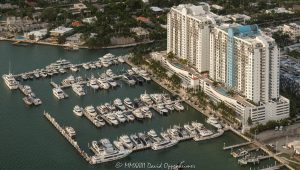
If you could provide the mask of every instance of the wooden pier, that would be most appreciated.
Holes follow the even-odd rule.
[[[252,142],[239,143],[241,144],[231,145],[231,146],[228,146],[226,147],[225,146],[223,147],[223,150],[229,150],[229,149],[237,148],[237,147],[242,147],[242,146],[245,146],[251,144]],[[224,145],[226,145],[224,144]]]
[[[85,151],[81,149],[76,140],[75,140],[70,136],[66,133],[66,132],[56,121],[49,113],[45,112],[44,111],[44,115],[55,128],[64,136],[67,140],[77,151],[88,163],[90,161],[90,157],[88,155]]]

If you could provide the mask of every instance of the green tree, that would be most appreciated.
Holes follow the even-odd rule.
[[[62,35],[63,36],[59,36],[58,39],[58,43],[60,44],[64,44],[66,41],[66,37]]]

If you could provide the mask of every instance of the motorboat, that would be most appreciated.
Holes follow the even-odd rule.
[[[173,146],[177,144],[178,142],[178,140],[161,140],[163,141],[156,142],[155,141],[151,147],[153,150],[158,150],[168,148]]]
[[[154,142],[160,142],[162,139],[156,134],[155,130],[151,129],[151,130],[147,132],[147,134],[153,141]]]
[[[92,69],[95,69],[96,67],[97,66],[93,63],[89,63],[89,67]]]
[[[137,67],[132,67],[132,71],[134,71],[137,75],[139,73],[140,69]]]
[[[120,123],[118,121],[113,114],[106,114],[106,117],[109,122],[110,123],[114,125],[118,125]]]
[[[95,62],[95,64],[97,68],[101,68],[102,66],[102,65],[100,61],[96,61],[98,62]]]
[[[99,89],[99,86],[97,82],[97,79],[93,78],[89,80],[89,85],[92,89],[97,90]]]
[[[97,127],[100,127],[105,125],[105,123],[103,119],[98,115],[94,118],[94,121],[93,121]]]
[[[70,76],[63,80],[61,84],[64,85],[68,85],[76,83],[75,82],[75,80],[74,76],[70,75],[72,76]]]
[[[182,137],[180,137],[178,132],[177,129],[172,128],[168,128],[170,129],[167,129],[167,133],[171,136],[172,139],[178,140]]]
[[[33,98],[29,96],[25,96],[23,99],[24,103],[30,106],[31,105],[33,104]]]
[[[37,98],[33,98],[33,104],[36,106],[43,104],[42,103],[41,99]]]
[[[139,74],[139,75],[147,81],[150,81],[151,79],[148,73],[146,73],[148,72],[142,69],[140,69]]]
[[[80,84],[72,84],[72,88],[75,93],[80,96],[82,96],[86,94],[83,88]]]
[[[205,137],[213,135],[213,132],[211,130],[205,129],[203,129],[199,131],[200,136]]]
[[[163,102],[162,94],[150,94],[150,98],[157,104],[159,104]]]
[[[133,70],[129,69],[127,70],[127,74],[131,76],[135,74],[135,72]]]
[[[130,112],[126,112],[128,113],[124,113],[124,116],[128,119],[126,120],[133,121],[135,120],[135,119],[134,115]]]
[[[175,110],[179,111],[183,111],[184,110],[184,106],[179,102],[175,102],[174,106]]]
[[[56,98],[60,100],[60,99],[64,99],[64,98],[68,97],[60,87],[56,87],[58,88],[53,88],[52,90],[53,94]]]
[[[118,58],[118,62],[122,63],[126,62],[125,61],[122,56],[119,56]]]
[[[195,127],[191,126],[193,125],[185,124],[184,126],[184,130],[185,128],[190,135],[191,136],[196,136],[197,134]]]
[[[118,98],[114,100],[114,105],[120,110],[124,111],[126,109],[121,100],[121,99]]]
[[[131,85],[135,85],[136,82],[135,81],[129,74],[126,73],[122,75],[122,79],[128,84]]]
[[[101,105],[97,107],[98,110],[101,114],[105,114],[109,112],[109,110],[105,105]]]
[[[157,107],[158,112],[162,115],[166,115],[168,112],[168,111],[164,106],[163,104],[158,104]]]
[[[124,99],[124,105],[129,109],[133,109],[134,107],[134,106],[131,100],[130,101],[130,97],[129,99],[128,97]]]
[[[142,109],[141,110],[146,118],[152,118],[152,113],[149,108],[150,107],[144,106],[140,108]]]
[[[60,68],[59,71],[59,72],[63,74],[67,72],[66,71],[64,68]]]
[[[106,141],[109,141],[106,139],[102,139],[101,142],[103,147],[103,151],[98,154],[91,156],[90,163],[93,164],[107,162],[117,160],[125,157],[129,155],[132,151],[127,149],[123,150],[119,150],[115,149],[111,143]]]
[[[9,75],[3,75],[2,77],[5,83],[10,90],[18,89],[19,83],[14,77],[12,74],[7,74]]]
[[[116,147],[116,148],[120,150],[124,150],[125,149],[123,143],[119,141],[113,141],[113,143]]]
[[[110,77],[115,77],[116,76],[111,69],[107,69],[109,70],[106,70],[106,75]]]
[[[73,64],[70,68],[70,69],[72,72],[76,72],[80,70],[74,65]]]
[[[152,142],[149,136],[144,134],[145,133],[140,132],[139,131],[138,136],[141,140],[144,145],[147,146],[151,145],[152,143]]]
[[[141,101],[149,105],[152,105],[153,103],[153,102],[150,97],[150,95],[145,92],[145,93],[140,95],[140,97]]]
[[[210,124],[215,127],[219,129],[222,129],[222,125],[220,124],[219,123],[216,117],[212,116],[210,116],[207,120],[206,122],[209,124]]]
[[[203,128],[203,124],[198,122],[194,122],[194,120],[191,124],[198,132]]]
[[[81,106],[76,105],[73,109],[73,113],[78,116],[82,116],[83,114],[83,108],[79,107]]]
[[[116,118],[119,122],[123,123],[127,120],[126,119],[122,113],[123,112],[118,111],[116,112],[115,113]]]
[[[165,132],[161,132],[160,134],[164,140],[171,140],[172,139],[170,135],[166,132],[164,131]]]
[[[132,112],[132,113],[136,118],[140,120],[144,118],[144,116],[140,109],[137,109]]]
[[[132,149],[133,148],[133,144],[128,135],[124,135],[120,136],[120,142],[122,142],[125,147],[129,149]]]
[[[97,113],[94,107],[92,106],[89,106],[85,107],[85,112],[91,116],[92,117],[96,117],[97,115]]]
[[[98,82],[101,88],[105,89],[109,89],[110,87],[109,83],[103,78],[99,77],[101,78],[98,78]]]
[[[72,138],[74,138],[76,134],[76,133],[73,127],[68,126],[66,127],[65,128],[65,132]]]
[[[86,70],[90,69],[90,67],[88,63],[85,63],[81,66]]]
[[[144,146],[141,140],[136,134],[132,134],[131,136],[130,134],[130,138],[133,143],[135,148],[142,148]]]
[[[116,107],[115,106],[108,103],[103,104],[111,111],[115,111],[116,109]]]
[[[110,78],[108,78],[106,79],[109,84],[111,87],[115,87],[119,85],[117,83],[114,79]]]

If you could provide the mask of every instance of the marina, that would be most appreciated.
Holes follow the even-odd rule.
[[[58,166],[64,169],[74,169],[78,168],[89,169],[94,169],[84,161],[78,160],[78,155],[73,152],[57,134],[45,121],[42,116],[43,110],[47,110],[55,116],[56,121],[63,122],[73,127],[76,131],[76,140],[83,150],[90,155],[87,144],[96,139],[108,138],[112,143],[120,136],[124,134],[134,134],[138,132],[146,132],[153,128],[156,132],[164,132],[160,129],[167,129],[175,124],[183,126],[184,123],[189,122],[196,121],[206,124],[204,115],[182,102],[186,109],[180,113],[168,114],[168,116],[153,116],[151,121],[136,121],[120,128],[105,126],[102,128],[97,128],[92,124],[82,120],[79,116],[74,116],[73,110],[75,105],[82,106],[97,105],[119,98],[123,100],[127,97],[131,99],[138,98],[146,89],[149,94],[166,92],[166,91],[155,83],[146,83],[142,86],[129,87],[124,81],[119,81],[121,87],[111,91],[105,90],[101,90],[94,94],[94,89],[86,88],[88,94],[83,98],[76,97],[72,90],[67,88],[63,90],[69,96],[68,100],[58,101],[49,88],[50,79],[40,78],[38,81],[33,81],[27,80],[25,85],[29,85],[40,98],[47,104],[42,107],[30,108],[24,107],[23,102],[18,102],[22,94],[13,92],[1,81],[1,100],[5,102],[0,103],[4,113],[1,118],[5,127],[1,132],[3,138],[9,138],[26,135],[26,136],[21,144],[11,139],[9,143],[5,140],[1,141],[1,144],[8,147],[3,148],[3,152],[13,155],[17,159],[23,161],[17,168],[32,169],[37,168],[37,166],[46,166],[50,169],[54,169]],[[150,149],[130,154],[130,158],[126,157],[119,161],[123,163],[132,160],[142,162],[148,161],[154,164],[159,163],[163,160],[171,164],[175,164],[184,160],[188,163],[195,164],[196,168],[213,169],[230,169],[234,170],[249,169],[249,166],[237,166],[232,157],[227,153],[222,151],[223,143],[230,145],[246,142],[230,131],[226,131],[222,136],[209,142],[194,142],[190,139],[185,142],[180,142],[170,149],[154,151]],[[1,42],[0,48],[5,53],[0,57],[7,61],[11,56],[12,70],[13,73],[17,72],[22,73],[28,70],[44,66],[53,61],[62,58],[69,60],[73,63],[85,63],[92,60],[97,61],[98,57],[110,53],[117,55],[115,56],[124,55],[127,53],[126,49],[118,50],[79,50],[75,53],[54,47],[42,46],[33,45],[29,47],[12,50],[10,44],[5,42]],[[92,69],[86,70],[80,67],[80,71],[74,72],[69,71],[63,74],[55,74],[55,76],[51,76],[54,82],[59,82],[70,74],[85,77],[85,74],[92,74],[97,75],[97,72],[105,71],[105,69]],[[15,161],[6,157],[1,157],[1,167],[8,169],[8,164],[13,165]],[[131,69],[125,64],[120,65],[111,65],[109,68],[116,73],[124,69]],[[97,165],[100,169],[114,169],[116,161]],[[1,62],[0,65],[1,74],[7,74],[9,64]],[[273,160],[269,161],[268,159],[260,162],[260,167],[275,164]],[[20,153],[19,148],[13,146],[19,146],[23,148],[24,152]],[[55,160],[56,164],[51,163],[49,160]],[[214,128],[207,124],[207,128]],[[251,167],[257,167],[257,165],[251,165]],[[184,157],[177,156],[184,154]]]

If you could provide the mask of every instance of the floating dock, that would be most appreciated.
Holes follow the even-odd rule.
[[[232,149],[239,147],[245,146],[250,144],[253,142],[244,142],[246,143],[242,143],[238,144],[225,147],[224,145],[223,150],[227,150]]]

